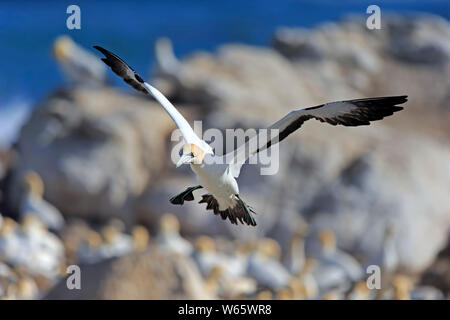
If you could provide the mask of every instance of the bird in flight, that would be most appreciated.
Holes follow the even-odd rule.
[[[163,94],[145,81],[129,66],[118,56],[99,46],[93,46],[106,57],[101,60],[128,84],[138,91],[152,95],[162,106],[173,120],[181,132],[185,143],[180,152],[180,159],[176,165],[189,164],[198,177],[200,185],[190,187],[178,195],[170,199],[171,204],[181,205],[186,201],[194,200],[193,191],[204,188],[210,193],[203,195],[199,203],[207,203],[206,209],[213,211],[215,215],[220,215],[224,221],[228,218],[230,222],[237,225],[239,223],[256,226],[253,209],[242,200],[236,179],[239,175],[242,166],[248,158],[267,148],[283,140],[289,135],[301,127],[304,122],[310,119],[314,119],[334,125],[354,126],[369,125],[371,121],[380,120],[404,108],[397,105],[407,102],[407,96],[395,96],[358,99],[328,103],[312,107],[294,110],[267,128],[278,130],[278,135],[259,146],[255,141],[258,136],[252,138],[232,152],[221,156],[215,155],[210,145],[198,137],[186,120]]]

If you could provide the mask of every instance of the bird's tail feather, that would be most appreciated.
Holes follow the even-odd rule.
[[[236,195],[237,199],[236,205],[225,210],[219,210],[219,206],[218,202],[213,195],[209,194],[204,194],[199,202],[200,203],[206,203],[207,205],[206,209],[213,211],[215,215],[220,215],[223,220],[229,219],[232,224],[238,225],[238,221],[243,224],[245,224],[253,226],[257,225],[255,220],[252,214],[256,214],[251,207],[250,207],[243,201],[239,195]]]

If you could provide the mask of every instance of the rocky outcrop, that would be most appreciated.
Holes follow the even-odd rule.
[[[21,179],[26,171],[33,170],[41,176],[45,185],[45,197],[67,215],[90,217],[100,217],[121,216],[126,218],[130,210],[129,206],[143,191],[147,186],[155,181],[165,166],[167,137],[173,128],[173,124],[163,110],[151,100],[122,94],[112,89],[95,90],[79,89],[75,91],[60,90],[42,102],[40,107],[36,108],[22,129],[17,146],[19,155],[19,160],[13,174],[11,190],[11,198],[16,204],[21,192]]]
[[[80,266],[82,277],[82,290],[68,290],[65,278],[47,294],[45,299],[60,299],[64,300],[73,299],[168,299],[205,299],[210,298],[202,286],[203,281],[196,266],[189,258],[161,253],[153,246],[143,252],[135,252],[129,255],[104,261],[96,264]]]

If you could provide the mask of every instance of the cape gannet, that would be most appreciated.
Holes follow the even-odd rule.
[[[241,198],[236,180],[239,175],[241,168],[248,158],[283,140],[289,135],[301,127],[304,122],[310,119],[314,119],[334,125],[354,126],[369,125],[371,121],[379,120],[403,109],[398,105],[407,102],[407,96],[394,96],[359,99],[327,103],[317,106],[294,110],[268,128],[270,130],[277,129],[279,134],[261,146],[254,142],[258,140],[258,135],[250,139],[244,144],[232,152],[219,157],[214,152],[211,146],[197,136],[187,121],[161,92],[146,82],[129,66],[120,58],[102,47],[93,46],[106,57],[101,59],[115,73],[136,90],[153,96],[169,114],[179,129],[186,143],[180,152],[180,159],[176,165],[189,164],[198,177],[201,185],[190,187],[180,194],[170,199],[171,204],[181,205],[186,201],[194,200],[193,191],[204,187],[211,193],[203,195],[199,203],[207,203],[207,210],[213,210],[215,215],[220,215],[224,220],[228,218],[232,224],[245,223],[256,227],[256,222],[253,216],[254,212]]]
[[[65,221],[60,211],[55,207],[44,199],[44,184],[41,177],[35,171],[29,171],[24,175],[23,182],[25,191],[20,204],[20,218],[23,219],[28,215],[34,215],[43,223],[52,230],[58,231],[62,229],[65,223]]]
[[[94,87],[103,86],[106,82],[106,67],[98,60],[96,56],[75,42],[68,36],[59,36],[54,42],[52,50],[53,50],[53,54],[64,76],[70,84],[77,86],[88,87]]]

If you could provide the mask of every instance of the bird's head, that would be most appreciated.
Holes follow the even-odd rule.
[[[30,194],[37,195],[35,196],[42,197],[44,193],[44,186],[43,182],[41,178],[37,173],[33,171],[29,171],[24,175],[23,179],[23,183],[26,191]]]
[[[99,233],[95,232],[97,231],[90,230],[87,235],[87,237],[86,242],[89,248],[95,250],[99,249],[102,245],[103,244],[103,240]]]
[[[408,276],[400,274],[399,274],[394,277],[393,281],[394,293],[394,298],[397,300],[409,300],[410,298],[410,292],[413,288],[414,287],[413,280]]]
[[[14,232],[17,227],[17,223],[13,220],[10,218],[6,217],[3,219],[3,223],[0,226],[0,236],[7,236]]]
[[[146,248],[147,248],[149,241],[149,234],[147,229],[143,226],[138,225],[133,228],[132,232],[132,236],[134,248],[138,251],[142,251]]]
[[[334,233],[331,229],[325,228],[319,232],[318,238],[324,250],[328,252],[333,252],[336,250],[337,246],[337,242],[336,237]]]
[[[198,237],[195,243],[195,247],[198,252],[206,253],[209,252],[215,252],[216,250],[216,245],[214,239],[208,236],[202,236]]]
[[[193,144],[185,144],[179,153],[180,157],[180,158],[176,165],[178,167],[182,165],[183,164],[200,164],[202,163],[205,156],[205,152],[202,148],[197,145]]]
[[[23,231],[27,233],[33,230],[40,230],[47,231],[47,226],[33,213],[29,213],[25,215],[26,216],[22,219],[21,223]]]
[[[66,36],[59,36],[55,41],[53,47],[53,53],[57,60],[62,61],[66,60],[69,56],[74,44],[73,40],[70,37]]]
[[[161,217],[161,218],[159,223],[161,231],[171,233],[179,233],[180,231],[180,224],[178,219],[175,215],[167,213]]]
[[[260,241],[257,248],[257,252],[262,256],[267,258],[278,259],[280,258],[281,254],[281,249],[279,243],[274,240],[269,238],[265,238],[261,240]]]

